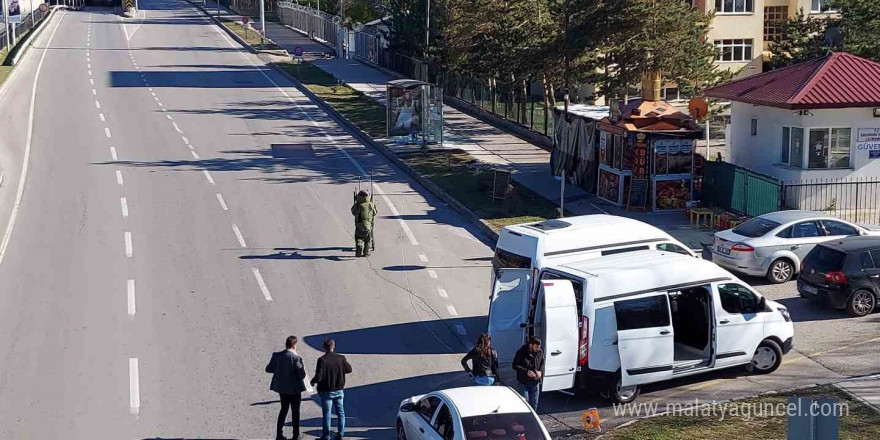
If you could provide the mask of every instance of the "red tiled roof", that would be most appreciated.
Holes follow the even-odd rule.
[[[880,107],[880,64],[869,60],[845,53],[836,53],[829,56],[756,75],[708,89],[705,94],[709,97],[780,108],[793,109],[848,108],[857,107]]]

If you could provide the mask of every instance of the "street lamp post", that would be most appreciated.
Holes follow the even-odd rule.
[[[260,0],[260,26],[261,40],[260,44],[262,50],[263,46],[263,42],[265,37],[265,0]]]

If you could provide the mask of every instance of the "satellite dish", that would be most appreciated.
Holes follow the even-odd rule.
[[[843,35],[839,28],[835,27],[829,27],[825,32],[824,37],[824,41],[827,47],[836,47],[840,45],[843,39]]]

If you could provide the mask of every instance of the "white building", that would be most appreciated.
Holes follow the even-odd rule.
[[[837,53],[827,57],[756,75],[710,89],[706,92],[706,96],[732,101],[729,143],[731,163],[787,181],[810,179],[838,179],[870,177],[880,178],[880,64],[845,53]]]

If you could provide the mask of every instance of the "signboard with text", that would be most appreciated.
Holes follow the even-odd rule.
[[[880,158],[880,128],[859,128],[857,133],[856,148],[858,152],[864,151],[868,152],[868,158],[873,159]]]

